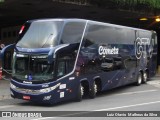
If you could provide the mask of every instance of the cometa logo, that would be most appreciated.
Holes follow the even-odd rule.
[[[135,54],[137,59],[140,59],[142,56],[143,54],[143,57],[146,57],[147,53],[149,53],[150,59],[152,57],[153,47],[152,43],[149,38],[137,38],[135,42]]]
[[[100,46],[98,51],[99,53],[99,55],[108,55],[119,54],[119,48],[113,47],[115,48],[109,48],[101,46]]]

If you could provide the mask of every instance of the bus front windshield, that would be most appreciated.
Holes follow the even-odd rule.
[[[50,64],[48,64],[47,59],[48,58],[44,55],[39,56],[35,55],[22,55],[18,54],[14,56],[13,65],[13,72],[12,76],[17,79],[21,80],[38,81],[48,80],[53,79],[54,73],[53,69],[54,67],[54,63]]]

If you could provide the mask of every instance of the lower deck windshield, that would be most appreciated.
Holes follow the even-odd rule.
[[[48,64],[47,60],[47,56],[28,55],[22,55],[18,54],[14,56],[13,65],[13,72],[12,76],[17,79],[21,80],[38,81],[48,80],[53,79],[54,73],[53,69],[54,67],[54,63],[50,64]]]

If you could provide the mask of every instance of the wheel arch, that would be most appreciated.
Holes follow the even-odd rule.
[[[89,83],[88,79],[86,78],[82,79],[80,81],[81,84],[84,88],[84,93],[87,94],[88,94],[89,90],[90,87],[88,86],[90,86]]]

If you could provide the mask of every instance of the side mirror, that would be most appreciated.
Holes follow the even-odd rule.
[[[55,47],[54,47],[49,51],[48,56],[48,62],[49,64],[52,63],[56,56],[56,53],[60,50],[64,48],[69,46],[69,44],[62,44],[60,45],[59,45]]]
[[[4,65],[4,55],[7,50],[12,49],[15,47],[15,44],[10,44],[6,46],[1,50],[0,54],[0,58],[2,62],[2,68]]]

